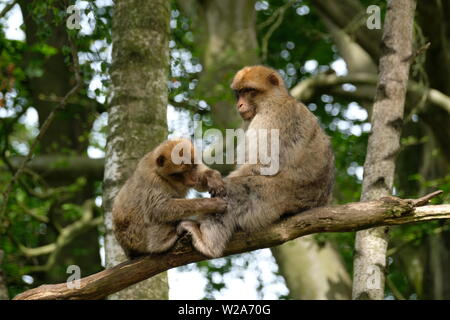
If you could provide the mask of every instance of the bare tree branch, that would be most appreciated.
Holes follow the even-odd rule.
[[[322,73],[306,79],[300,82],[290,90],[291,95],[297,99],[303,101],[311,100],[314,95],[321,89],[330,88],[335,88],[347,83],[357,85],[373,85],[374,89],[373,94],[375,94],[375,86],[377,83],[377,75],[369,73],[357,73],[346,76],[339,76],[335,74],[326,74]],[[439,91],[439,90],[426,88],[418,83],[413,81],[409,81],[408,86],[408,92],[422,95],[424,94],[429,102],[444,109],[445,110],[450,113],[450,97]],[[352,96],[352,91],[344,91],[348,96]],[[374,96],[363,96],[369,99],[373,99]]]
[[[25,272],[42,272],[47,271],[53,267],[56,261],[56,259],[61,250],[75,239],[79,235],[93,227],[100,225],[103,221],[103,217],[98,217],[94,218],[94,202],[91,200],[87,200],[83,206],[83,212],[81,218],[65,227],[61,229],[56,241],[50,244],[35,248],[28,248],[19,244],[19,248],[26,256],[31,257],[50,254],[45,265],[33,266],[25,267]]]
[[[353,25],[354,19],[360,20],[357,18],[364,16],[365,12],[365,9],[361,3],[357,0],[342,0],[338,1],[320,0],[314,0],[312,3],[321,13],[329,18],[333,23],[346,31],[349,35],[353,37],[358,44],[372,57],[373,61],[378,61],[381,52],[379,45],[381,37],[381,31],[376,29],[372,30],[368,30],[364,22]],[[352,29],[348,28],[350,24],[352,24]]]
[[[261,50],[262,61],[266,61],[268,52],[268,43],[270,38],[274,32],[281,24],[283,20],[285,12],[292,4],[298,0],[290,0],[285,4],[280,7],[276,10],[274,12],[268,19],[261,23],[258,27],[260,29],[270,25],[269,29],[264,35],[262,39]]]
[[[0,13],[0,18],[2,18],[16,5],[18,1],[16,0],[13,1],[5,6]]]
[[[440,205],[417,207],[427,199],[440,193],[436,192],[419,201],[410,199],[405,200],[393,197],[386,197],[376,201],[361,202],[330,206],[312,209],[286,218],[269,229],[251,234],[242,232],[235,234],[224,255],[229,255],[278,245],[287,241],[309,234],[324,232],[346,232],[359,230],[377,226],[394,225],[423,221],[450,218],[450,205]],[[207,259],[207,258],[193,249],[189,238],[185,235],[172,250],[165,254],[150,255],[126,262],[111,268],[81,279],[79,289],[69,289],[66,283],[51,285],[44,285],[19,294],[15,299],[99,299],[171,268]]]
[[[77,237],[92,228],[100,225],[103,221],[103,217],[99,216],[94,218],[94,200],[86,200],[82,209],[82,214],[80,218],[74,222],[62,228],[58,229],[59,234],[54,242],[34,248],[30,248],[23,245],[14,238],[12,234],[8,234],[11,240],[17,245],[19,249],[26,257],[30,258],[45,255],[49,255],[45,264],[39,265],[25,266],[21,271],[23,275],[32,272],[45,272],[51,269],[55,264],[58,256],[63,248],[69,244]],[[32,216],[39,221],[48,222],[40,220],[42,218],[47,218],[39,216],[36,213],[24,212]]]
[[[53,177],[60,179],[61,175],[68,177],[88,176],[100,180],[103,178],[104,164],[104,158],[97,159],[93,159],[86,156],[72,155],[39,155],[30,160],[26,166],[27,169],[31,169],[32,171],[45,176],[46,179],[50,179]],[[25,158],[22,157],[11,157],[9,160],[12,167],[15,169],[19,168]]]

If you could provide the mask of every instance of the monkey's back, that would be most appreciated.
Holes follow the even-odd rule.
[[[140,172],[139,167],[122,187],[114,201],[112,213],[113,221],[113,228],[116,238],[128,257],[138,256],[146,253],[163,251],[166,242],[174,237],[176,233],[176,224],[163,222],[158,216],[164,214],[161,209],[166,201],[178,196],[166,182],[158,178],[154,173]]]
[[[281,107],[283,111],[278,110],[269,116],[255,117],[255,121],[248,127],[252,129],[279,129],[279,172],[272,176],[261,176],[257,179],[241,177],[240,183],[228,188],[231,192],[230,197],[239,198],[245,196],[246,200],[235,202],[240,205],[229,210],[235,211],[242,229],[247,230],[252,230],[264,227],[270,219],[263,218],[269,215],[279,217],[286,213],[297,213],[311,208],[325,205],[330,201],[334,179],[334,157],[328,136],[320,126],[318,120],[304,105],[290,96]],[[243,170],[238,168],[230,177],[238,177]],[[269,124],[263,121],[270,117]]]
[[[334,164],[334,156],[329,138],[321,127],[318,120],[312,112],[303,104],[292,98],[289,102],[289,116],[290,120],[285,121],[286,125],[279,134],[284,136],[279,139],[286,142],[280,148],[280,178],[281,183],[275,182],[289,197],[288,202],[291,203],[289,210],[297,210],[302,211],[307,209],[324,205],[328,203],[331,197],[334,180],[335,165]]]

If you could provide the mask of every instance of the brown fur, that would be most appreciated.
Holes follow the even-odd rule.
[[[247,129],[279,129],[280,139],[280,169],[276,175],[266,176],[260,174],[261,164],[243,164],[230,174],[225,180],[228,207],[224,215],[209,216],[199,223],[191,221],[185,221],[180,224],[180,228],[187,230],[192,234],[194,246],[207,256],[218,257],[222,255],[226,245],[234,232],[239,229],[249,232],[266,228],[278,220],[284,213],[296,213],[311,208],[325,205],[330,199],[334,178],[334,158],[329,139],[321,128],[315,116],[302,104],[289,95],[280,75],[274,70],[263,66],[245,67],[235,75],[231,88],[237,91],[238,107],[244,110],[243,120],[248,120]]]
[[[199,191],[208,191],[223,195],[224,188],[220,173],[207,167],[203,164],[194,165],[195,150],[191,142],[185,139],[166,141],[143,157],[139,162],[135,171],[121,189],[114,201],[113,210],[113,229],[117,239],[127,255],[131,257],[147,253],[163,252],[171,248],[178,238],[176,230],[179,220],[195,215],[203,215],[225,211],[226,204],[224,200],[219,198],[207,199],[184,199],[188,190],[192,187]],[[180,143],[184,145],[186,150],[191,149],[191,163],[175,164],[172,160],[171,154],[174,147]]]

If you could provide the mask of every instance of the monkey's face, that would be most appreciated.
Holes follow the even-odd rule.
[[[195,187],[198,183],[197,165],[194,164],[190,165],[186,165],[166,165],[165,171],[166,177],[174,183],[180,184],[187,187]]]
[[[190,168],[185,171],[183,171],[182,176],[183,180],[183,184],[188,187],[194,187],[199,184],[198,178],[199,176],[197,172],[197,165],[191,165]]]
[[[264,101],[271,97],[279,95],[280,93],[285,94],[286,90],[281,77],[274,69],[262,66],[252,66],[250,67],[245,67],[236,74],[231,85],[231,87],[235,92],[237,99],[237,108],[241,116],[245,120],[251,120],[260,110],[259,109],[263,107]]]
[[[195,158],[195,149],[192,143],[187,140],[182,139],[180,140],[170,140],[165,142],[164,146],[159,149],[159,154],[156,159],[156,165],[158,174],[173,184],[175,184],[186,187],[194,187],[197,183],[197,166],[194,162]]]
[[[174,184],[180,184],[189,187],[194,187],[197,183],[197,164],[177,164],[173,163],[170,159],[167,159],[163,156],[159,156],[157,159],[158,172],[161,176],[170,181]]]
[[[243,88],[239,90],[235,90],[235,94],[236,96],[237,102],[236,106],[241,117],[245,120],[251,120],[256,114],[257,104],[256,102],[257,96],[262,93],[257,89],[248,87],[249,88]]]

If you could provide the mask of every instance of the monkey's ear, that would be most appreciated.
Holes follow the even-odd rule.
[[[279,81],[275,74],[273,74],[273,73],[269,75],[267,79],[268,79],[268,80],[272,85],[277,86],[279,85]]]
[[[164,155],[159,155],[161,156],[158,156],[156,160],[156,164],[160,167],[163,167],[164,164],[166,159],[165,159]]]

